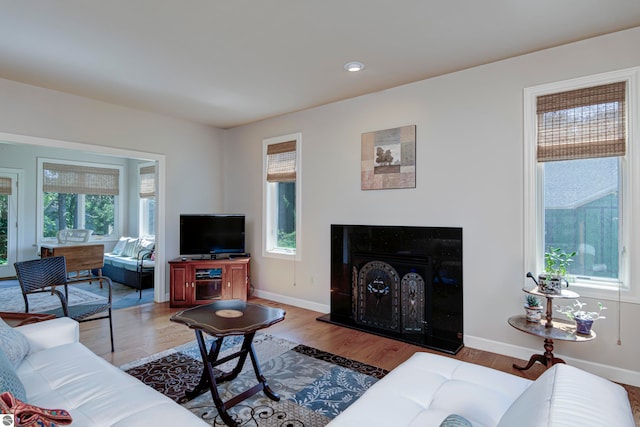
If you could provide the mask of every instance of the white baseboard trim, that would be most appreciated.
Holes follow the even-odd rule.
[[[556,354],[556,356],[564,360],[569,364],[602,377],[606,378],[612,381],[640,387],[640,372],[619,368],[612,366],[564,356]],[[529,360],[532,354],[541,354],[543,349],[532,349],[477,337],[473,336],[465,335],[464,340],[466,346],[477,349],[513,357],[527,361]]]
[[[280,294],[254,289],[254,295],[258,297],[270,300],[277,302],[286,304],[325,314],[330,312],[330,305],[320,304],[311,301],[285,296]]]
[[[630,385],[640,388],[640,372],[620,368],[565,356],[557,355],[571,365],[613,381]],[[521,359],[528,362],[532,354],[538,354],[543,351],[540,349],[533,349],[473,336],[465,335],[464,340],[465,346],[481,350]],[[255,289],[254,295],[258,297],[314,311],[325,314],[330,312],[330,306],[266,291]]]

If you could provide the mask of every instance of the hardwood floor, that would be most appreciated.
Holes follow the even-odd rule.
[[[182,325],[169,321],[169,317],[178,310],[170,308],[168,303],[158,304],[153,303],[114,311],[113,317],[114,329],[115,353],[110,352],[108,323],[104,321],[87,322],[80,325],[80,341],[93,351],[114,365],[118,366],[194,340],[195,336],[192,330]],[[330,324],[316,320],[322,313],[307,310],[254,297],[252,302],[285,309],[287,314],[285,320],[263,331],[276,336],[389,370],[393,369],[417,351],[431,351],[424,348]],[[524,373],[512,368],[514,362],[522,363],[527,362],[506,356],[465,347],[455,357],[437,352],[435,353],[482,365],[531,379],[537,378],[544,370],[543,365],[537,364]],[[640,388],[624,385],[628,392],[634,414],[636,425],[640,426]]]

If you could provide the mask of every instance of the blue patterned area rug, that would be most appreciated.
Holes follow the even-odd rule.
[[[15,286],[4,287],[0,288],[0,311],[25,313],[25,309],[24,298],[20,287],[16,282]],[[30,313],[39,313],[62,307],[58,295],[47,293],[32,294],[28,296],[29,300]],[[69,306],[79,304],[88,303],[105,300],[106,298],[86,290],[69,287],[69,295],[68,302]]]
[[[266,334],[257,334],[254,340],[254,346],[262,371],[269,385],[281,398],[279,402],[274,402],[260,392],[229,410],[232,417],[243,426],[268,427],[319,427],[324,426],[358,398],[375,382],[387,374],[386,370],[335,355]],[[217,412],[208,391],[188,402],[184,402],[184,392],[194,388],[200,378],[202,367],[198,348],[195,341],[159,354],[122,366],[123,370],[176,401],[212,425],[224,425]],[[256,380],[248,357],[243,370],[235,380],[219,385],[219,391],[224,401],[256,384]],[[238,350],[242,337],[227,337],[224,342],[220,357]],[[237,359],[218,367],[223,371],[230,371]]]
[[[138,290],[120,283],[113,282],[112,295],[113,310],[150,303],[154,302],[154,288],[143,289],[141,298]],[[97,281],[69,285],[69,306],[73,305],[104,300],[108,298],[108,288],[104,285],[101,289]],[[0,311],[17,312],[24,312],[24,301],[18,280],[1,280],[0,285]],[[57,296],[46,293],[29,295],[29,312],[38,313],[56,309],[60,307],[60,301]]]

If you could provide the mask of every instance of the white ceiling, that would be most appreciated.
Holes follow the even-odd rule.
[[[365,94],[518,55],[640,25],[640,0],[221,0],[0,0],[0,77],[104,101],[165,114],[225,128]],[[360,73],[347,73],[342,66],[350,60],[362,61],[367,67]]]

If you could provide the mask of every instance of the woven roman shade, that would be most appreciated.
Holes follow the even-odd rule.
[[[65,164],[43,163],[43,192],[49,192],[75,194],[102,195],[119,195],[119,169],[103,168]]]
[[[267,150],[267,181],[272,182],[291,182],[296,180],[296,140],[268,145]]]
[[[12,182],[11,178],[5,177],[0,177],[0,195],[11,195],[12,193]]]
[[[537,121],[538,125],[537,156],[538,162],[581,159],[601,157],[624,156],[626,152],[626,81],[541,96],[537,98]]]
[[[148,198],[155,197],[156,193],[155,184],[156,181],[155,176],[155,165],[140,168],[140,190],[139,194],[140,198]]]

